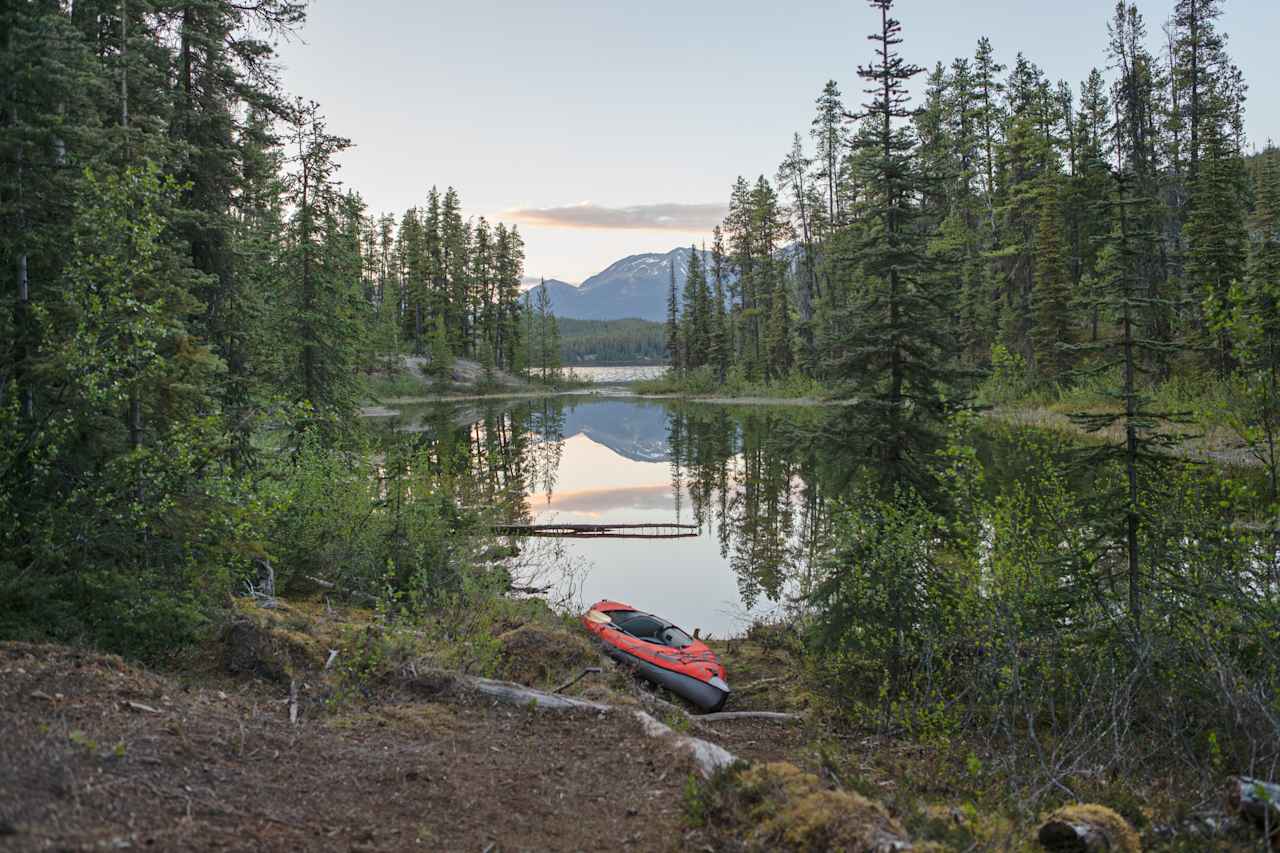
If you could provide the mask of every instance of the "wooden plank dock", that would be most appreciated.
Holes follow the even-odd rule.
[[[500,524],[493,527],[494,532],[502,535],[577,538],[670,539],[675,538],[693,538],[700,535],[698,525],[670,523],[560,524]]]

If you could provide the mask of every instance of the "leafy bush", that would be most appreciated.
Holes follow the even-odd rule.
[[[398,370],[392,372],[374,375],[367,380],[366,394],[376,400],[421,397],[433,392],[433,388],[414,370]]]
[[[1025,397],[1032,389],[1028,367],[1020,354],[1009,350],[1002,344],[998,343],[992,346],[991,357],[991,374],[978,390],[977,399],[982,403],[988,405],[999,405],[1011,403]]]
[[[946,524],[910,492],[848,501],[836,514],[831,555],[814,599],[808,671],[836,714],[857,727],[904,732],[935,744],[969,731],[997,750],[1001,766],[1041,792],[1099,795],[1097,779],[1151,771],[1153,766],[1202,768],[1206,778],[1280,757],[1280,655],[1274,642],[1280,618],[1277,543],[1267,531],[1237,524],[1256,505],[1248,489],[1187,466],[1142,485],[1141,504],[1140,617],[1130,612],[1125,557],[1115,545],[1124,520],[1100,515],[1096,498],[1124,485],[1122,470],[1095,467],[1087,478],[1057,455],[1052,443],[1027,436],[1027,451],[1039,454],[1003,493],[952,501]]]

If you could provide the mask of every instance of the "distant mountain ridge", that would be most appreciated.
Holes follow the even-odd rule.
[[[577,287],[555,279],[546,280],[546,284],[552,312],[559,317],[590,320],[608,320],[630,318],[660,321],[666,318],[666,304],[673,264],[678,298],[683,294],[692,247],[680,247],[666,253],[646,253],[629,256],[615,262],[604,270],[590,277]],[[697,250],[705,266],[710,267],[711,252]]]

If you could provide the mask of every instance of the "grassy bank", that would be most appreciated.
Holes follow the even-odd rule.
[[[526,378],[491,368],[487,369],[477,362],[455,358],[448,382],[430,377],[427,363],[423,358],[406,356],[399,367],[372,374],[365,379],[365,396],[373,402],[434,399],[452,396],[501,395],[521,393],[557,392],[584,388],[593,385],[591,381],[577,375],[571,370],[559,371],[556,375],[545,378],[532,374]]]
[[[629,387],[637,394],[722,398],[800,399],[827,400],[834,397],[832,389],[813,379],[795,373],[782,380],[768,382],[748,379],[738,372],[731,372],[722,383],[708,368],[679,372],[669,370],[660,377],[633,382]]]

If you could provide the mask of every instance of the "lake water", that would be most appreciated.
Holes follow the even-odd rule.
[[[847,430],[841,439],[842,410],[837,407],[723,405],[609,396],[605,392],[529,400],[478,400],[405,406],[388,425],[409,433],[439,459],[464,460],[466,481],[481,483],[482,501],[498,507],[509,520],[521,523],[633,524],[695,524],[696,537],[654,539],[558,538],[568,562],[582,567],[580,597],[583,604],[609,597],[664,616],[691,631],[694,627],[721,637],[740,632],[754,617],[774,613],[808,592],[814,562],[829,543],[832,504],[850,495],[850,484],[876,474],[865,456],[855,456]],[[985,471],[984,488],[998,492],[1031,469],[1039,458],[1007,429],[990,427],[969,436]],[[547,540],[523,540],[525,548],[545,547]]]
[[[480,504],[495,506],[507,520],[519,523],[636,524],[693,524],[698,534],[688,538],[641,539],[557,538],[567,563],[578,566],[581,604],[610,597],[662,615],[682,626],[722,637],[740,632],[753,617],[775,612],[808,592],[813,565],[830,542],[831,506],[854,495],[850,483],[867,483],[878,473],[866,456],[850,449],[860,441],[839,407],[721,405],[611,396],[602,391],[542,399],[456,401],[400,407],[399,416],[378,421],[412,436],[411,440],[475,489]],[[1026,430],[986,423],[967,434],[983,469],[982,488],[989,494],[1004,492],[1042,464],[1045,447],[1032,448]],[[527,554],[540,554],[551,539],[518,539]],[[1067,448],[1064,438],[1045,435],[1035,441],[1052,442],[1054,454]]]
[[[560,539],[567,560],[582,568],[580,595],[584,603],[611,597],[660,614],[692,631],[693,627],[720,637],[742,630],[754,616],[770,613],[795,585],[794,576],[817,527],[816,491],[808,484],[794,443],[779,435],[824,412],[684,404],[644,400],[569,396],[538,401],[441,403],[403,407],[396,426],[426,441],[464,446],[479,478],[496,476],[495,494],[513,483],[522,506],[511,508],[511,518],[536,523],[695,524],[697,536],[665,539]]]
[[[665,365],[574,365],[569,368],[574,375],[598,384],[607,384],[628,383],[640,380],[654,379],[664,374],[669,368]]]

